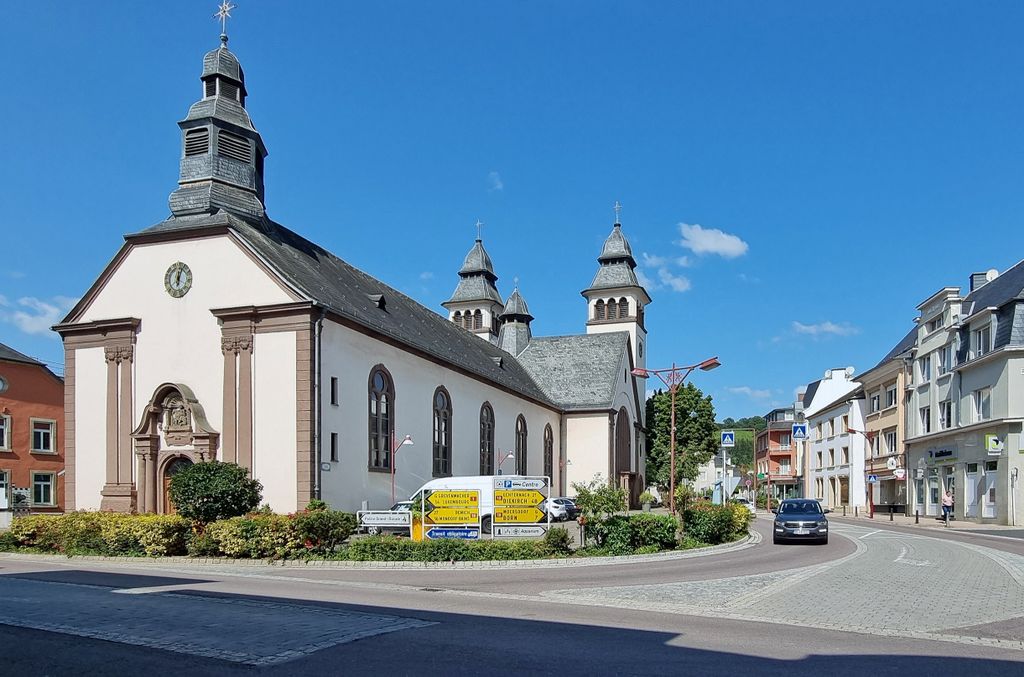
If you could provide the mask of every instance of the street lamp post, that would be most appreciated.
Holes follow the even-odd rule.
[[[692,371],[699,369],[703,371],[709,371],[722,365],[716,356],[696,364],[685,366],[676,366],[674,362],[671,368],[654,370],[638,368],[632,370],[632,375],[642,378],[647,378],[654,373],[669,389],[671,404],[670,442],[670,489],[669,504],[671,513],[675,515],[675,483],[676,473],[675,452],[676,430],[676,394],[678,389]]]
[[[504,461],[515,458],[515,453],[512,451],[510,451],[500,459],[497,468],[496,467],[497,474],[501,474],[500,470],[502,465]]]
[[[404,439],[393,447],[391,459],[391,492],[392,506],[395,502],[395,476],[397,469],[397,455],[399,450],[404,446],[414,446],[413,438],[409,435],[406,435]]]

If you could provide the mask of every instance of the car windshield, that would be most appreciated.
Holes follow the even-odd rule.
[[[794,513],[812,513],[821,514],[821,506],[815,501],[796,501],[788,502],[781,503],[779,510],[779,514]]]

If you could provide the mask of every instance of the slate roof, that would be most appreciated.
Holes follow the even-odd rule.
[[[216,75],[221,75],[239,82],[244,82],[244,74],[236,56],[227,48],[225,43],[216,49],[210,51],[204,55],[202,79]]]
[[[802,403],[805,409],[809,408],[813,401],[814,397],[821,382],[819,379],[807,385],[807,387],[802,399]]]
[[[915,346],[917,341],[918,327],[914,326],[874,367],[863,373],[868,373],[890,362]],[[861,376],[859,375],[853,379],[858,381]]]
[[[462,277],[452,295],[444,304],[478,301],[489,301],[499,304],[503,303],[500,294],[494,285],[481,274],[468,277]]]
[[[173,217],[137,234],[126,236],[127,240],[143,235],[178,232],[200,231],[219,226],[228,226],[255,249],[284,279],[326,309],[384,336],[514,391],[528,398],[550,405],[555,403],[524,367],[506,352],[457,326],[452,322],[283,226],[269,220],[254,224],[226,212],[221,211],[212,215]],[[385,309],[379,307],[373,295],[384,295]],[[567,369],[559,369],[564,373],[572,373]]]
[[[483,273],[489,276],[493,280],[497,279],[490,256],[484,248],[481,239],[477,239],[465,258],[461,268],[458,272],[460,275],[476,273]]]
[[[961,313],[961,317],[967,317],[987,307],[998,307],[1015,300],[1024,300],[1024,260],[1016,264],[989,282],[967,295],[963,302]]]
[[[628,348],[629,332],[610,332],[606,333],[550,337],[534,337],[518,360],[529,372],[551,400],[564,410],[606,408],[612,407],[623,353]]]
[[[529,312],[527,305],[524,299],[516,287],[505,304],[499,319],[515,319],[526,322],[532,321],[534,318]]]
[[[598,259],[602,263],[608,261],[627,260],[635,267],[635,262],[633,258],[630,245],[621,231],[621,225],[617,223],[613,225],[613,230],[604,243],[601,254]]]
[[[620,263],[602,264],[599,268],[590,286],[587,291],[614,288],[636,286],[640,286],[638,279],[633,269],[629,267],[627,263],[619,262]]]
[[[45,366],[43,363],[23,354],[4,344],[0,343],[0,361],[16,362],[39,366]]]

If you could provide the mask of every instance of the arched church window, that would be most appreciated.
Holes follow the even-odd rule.
[[[390,469],[394,432],[394,400],[395,394],[393,381],[387,370],[379,364],[371,371],[369,381],[369,418],[369,454],[368,465],[370,469]]]
[[[528,448],[527,447],[527,425],[524,416],[520,414],[517,419],[515,429],[515,451],[516,473],[520,475],[526,475],[528,466],[527,459]]]
[[[604,301],[599,299],[595,305],[595,320],[601,320],[605,319],[605,305]]]
[[[550,479],[553,477],[553,433],[550,424],[545,426],[544,437],[544,475]]]
[[[444,387],[440,386],[435,391],[433,401],[433,476],[451,476],[452,461],[451,456],[452,442],[451,435],[452,413],[450,396]]]
[[[483,316],[481,310],[477,309],[473,314],[473,329],[482,329],[483,325]]]
[[[495,437],[494,428],[495,423],[493,410],[488,403],[484,403],[481,408],[480,417],[480,475],[492,475],[494,472],[494,441]]]
[[[462,320],[462,315],[461,311],[457,311],[452,315],[452,320],[457,326],[461,326]]]
[[[628,300],[624,297],[619,300],[619,307],[618,318],[627,318],[629,315],[629,309]]]

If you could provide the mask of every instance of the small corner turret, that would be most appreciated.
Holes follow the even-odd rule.
[[[495,285],[498,278],[494,272],[492,261],[483,246],[482,239],[478,236],[474,244],[466,256],[458,274],[460,279],[450,299],[441,304],[449,311],[449,319],[457,325],[492,343],[498,344],[499,318],[504,304]],[[477,223],[478,228],[483,224]]]

